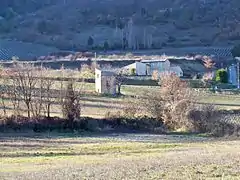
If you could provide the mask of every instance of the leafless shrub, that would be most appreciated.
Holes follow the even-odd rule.
[[[189,114],[189,118],[192,122],[193,124],[196,132],[202,132],[209,133],[215,136],[239,136],[240,130],[240,126],[239,122],[231,122],[233,117],[238,115],[238,113],[234,112],[233,113],[229,111],[222,111],[218,110],[212,105],[199,105],[199,106],[192,110]]]
[[[210,58],[212,57],[205,56],[204,55],[202,59],[204,66],[208,69],[212,69],[215,65],[216,63]]]
[[[176,76],[172,74],[167,75],[161,75],[160,82],[161,86],[158,92],[154,93],[151,92],[147,97],[147,108],[150,114],[157,119],[162,121],[167,128],[171,130],[175,130],[179,129],[192,132],[210,133],[216,136],[222,136],[228,134],[234,134],[236,131],[238,134],[239,125],[237,126],[224,120],[223,114],[212,105],[199,105],[193,97],[197,95],[188,88],[188,84]]]
[[[124,105],[123,110],[123,116],[129,118],[136,118],[142,116],[142,113],[141,112],[143,108],[142,108],[143,106],[140,98],[136,97],[132,98],[129,98]]]
[[[193,108],[192,109],[188,114],[188,118],[192,121],[193,125],[194,131],[199,132],[205,132],[209,131],[210,127],[216,126],[217,125],[215,121],[216,117],[218,116],[217,111],[215,107],[216,106],[210,105],[198,105]]]
[[[83,78],[89,78],[89,79],[94,77],[95,69],[93,70],[92,66],[87,65],[83,65],[81,68],[80,72],[80,76]]]
[[[0,96],[1,100],[0,102],[3,112],[4,116],[8,115],[7,114],[7,109],[5,101],[6,97],[7,99],[9,94],[8,93],[9,88],[8,85],[9,79],[7,79],[4,75],[4,73],[5,75],[4,70],[1,69],[0,74],[1,87]]]
[[[162,99],[162,111],[159,111],[160,115],[158,115],[158,119],[161,115],[164,123],[169,129],[180,129],[178,128],[190,129],[191,125],[186,117],[187,117],[187,114],[192,107],[194,102],[193,96],[191,91],[186,82],[184,82],[178,77],[174,74],[161,74],[160,79],[160,83],[161,85],[160,90],[158,95],[161,96],[153,99],[160,100]]]
[[[75,84],[73,80],[67,82],[67,85],[65,93],[65,98],[64,96],[62,107],[63,117],[67,119],[71,128],[73,128],[73,124],[74,120],[76,120],[80,118],[81,109],[80,102],[80,92],[78,91],[76,91]]]
[[[44,72],[42,67],[38,68],[35,68],[35,72],[34,76],[36,79],[36,86],[34,88],[32,95],[32,99],[34,99],[31,103],[32,114],[34,117],[38,117],[42,115],[44,107],[43,98],[44,100],[44,90],[45,90],[43,86],[44,85],[45,77]]]
[[[128,72],[124,71],[126,70],[119,69],[121,70],[117,70],[116,72],[115,79],[116,77],[117,92],[118,95],[121,95],[121,91],[122,85],[126,82],[127,78]]]
[[[41,85],[43,92],[44,96],[43,94],[42,100],[44,101],[44,107],[45,113],[49,119],[51,112],[51,107],[52,105],[55,101],[56,100],[52,98],[52,93],[51,93],[52,91],[51,90],[54,86],[54,82],[51,78],[50,79],[51,75],[48,69],[44,68],[43,70],[42,68],[42,74],[44,74],[44,79],[42,81]]]
[[[214,79],[214,73],[212,72],[206,72],[206,74],[205,72],[202,78],[202,79],[204,82],[211,81]]]
[[[11,70],[4,69],[6,70],[3,70],[6,72],[4,73],[5,79],[5,90],[7,91],[6,94],[7,92],[7,97],[8,97],[13,107],[13,115],[16,116],[20,115],[20,101],[21,101],[19,97],[18,96],[18,92],[17,94],[18,88],[15,82],[15,77],[13,76],[11,76],[15,73]],[[8,79],[7,81],[6,83],[6,79]],[[12,85],[11,83],[12,81]]]
[[[159,80],[159,72],[155,70],[154,70],[152,74],[152,80],[156,80],[155,81]]]
[[[28,117],[31,117],[31,111],[33,115],[34,115],[32,103],[33,101],[34,90],[36,89],[37,82],[37,78],[35,77],[36,69],[33,65],[24,63],[25,64],[16,63],[13,68],[12,74],[8,75],[11,77],[12,83],[16,87],[16,91],[13,93],[17,93],[13,96],[19,97],[18,98],[22,99],[26,106],[27,110]]]
[[[162,115],[164,107],[164,101],[160,93],[161,92],[150,92],[146,94],[145,105],[146,105],[145,107],[150,116],[154,117],[155,118],[160,121],[162,121]]]
[[[95,61],[93,61],[90,66],[90,68],[93,74],[94,72],[95,74],[95,69],[98,68],[100,68],[100,65]]]

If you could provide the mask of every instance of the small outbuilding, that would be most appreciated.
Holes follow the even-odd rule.
[[[116,73],[114,71],[98,69],[96,67],[95,72],[95,88],[97,93],[104,94],[108,94],[115,95],[116,93]]]

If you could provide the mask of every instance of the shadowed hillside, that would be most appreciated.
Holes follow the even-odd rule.
[[[7,38],[47,45],[56,47],[60,49],[73,50],[91,48],[100,49],[146,49],[170,47],[202,46],[231,45],[240,41],[240,29],[239,24],[240,16],[238,12],[238,8],[240,4],[239,0],[140,0],[124,0],[120,1],[114,0],[111,1],[107,0],[43,0],[39,1],[25,0],[20,2],[17,0],[2,0],[0,10],[0,33],[2,38]]]

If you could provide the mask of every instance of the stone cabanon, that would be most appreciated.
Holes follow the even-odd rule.
[[[116,73],[114,71],[99,69],[96,68],[95,71],[95,89],[97,93],[104,94],[110,94],[115,95],[116,93]]]

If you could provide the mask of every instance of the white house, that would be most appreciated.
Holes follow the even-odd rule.
[[[111,71],[105,70],[101,70],[96,68],[95,71],[95,88],[97,93],[106,94],[110,94],[115,95],[116,93],[116,80],[115,73]]]
[[[142,60],[141,62],[147,65],[147,75],[152,75],[154,71],[156,71],[160,73],[163,72],[170,71],[170,61],[168,59],[164,58],[165,59],[156,59],[146,60]]]
[[[168,72],[176,74],[178,77],[182,77],[183,75],[183,71],[180,66],[171,66],[170,69],[170,71]]]
[[[147,75],[147,65],[143,63],[139,62],[136,62],[127,66],[123,67],[124,70],[132,75],[144,76]]]

